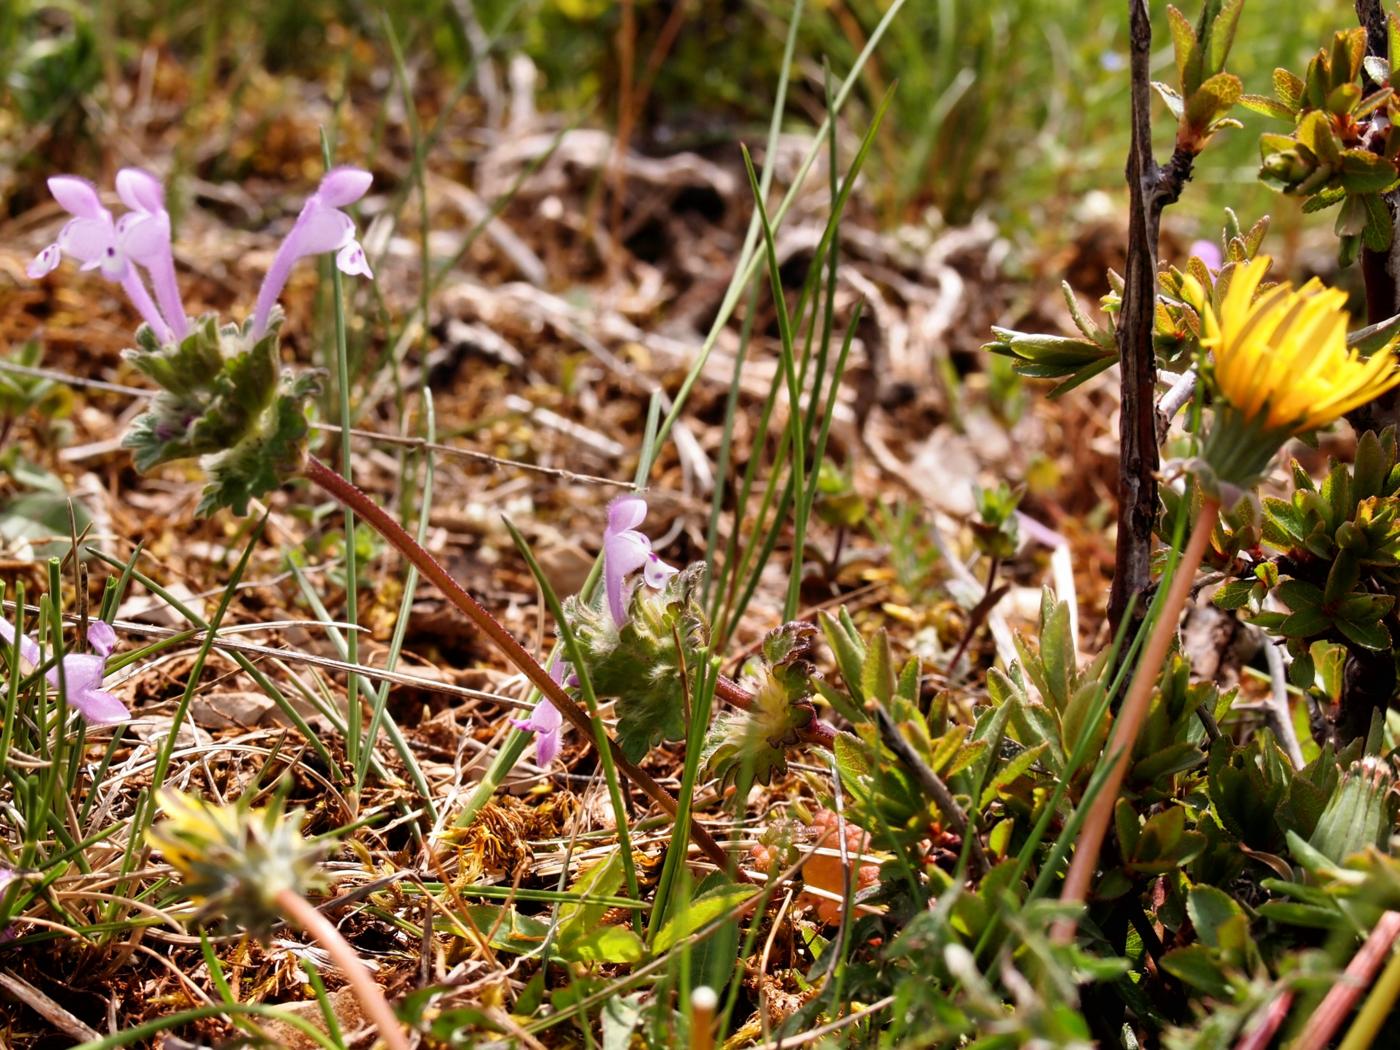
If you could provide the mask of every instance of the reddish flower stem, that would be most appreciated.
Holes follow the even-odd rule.
[[[591,719],[538,662],[473,596],[466,592],[429,551],[420,545],[401,525],[362,490],[314,457],[309,457],[303,475],[352,510],[379,533],[443,592],[450,602],[473,622],[588,741],[596,744]],[[623,754],[614,740],[606,738],[617,768],[673,818],[677,815],[677,804],[668,792]],[[722,870],[730,870],[730,857],[695,818],[690,819],[690,839]]]
[[[349,985],[369,1021],[373,1023],[388,1050],[408,1050],[409,1043],[381,988],[354,949],[327,918],[303,897],[290,888],[282,888],[274,897],[283,914],[316,940],[326,951]]]
[[[1386,911],[1381,917],[1346,969],[1343,979],[1332,987],[1307,1022],[1291,1050],[1323,1050],[1351,1010],[1362,992],[1370,988],[1377,971],[1390,955],[1395,943],[1400,936],[1400,911]]]
[[[1207,497],[1195,522],[1187,547],[1176,567],[1165,599],[1142,654],[1103,754],[1113,756],[1111,771],[1094,801],[1082,826],[1060,897],[1062,902],[1081,903],[1086,899],[1102,846],[1150,700],[1220,510],[1219,502]],[[1072,941],[1077,923],[1067,918],[1055,924],[1051,935],[1059,944]]]

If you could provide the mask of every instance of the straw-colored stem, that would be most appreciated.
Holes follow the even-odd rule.
[[[1219,512],[1219,502],[1208,498],[1203,504],[1185,550],[1179,562],[1117,718],[1105,754],[1111,757],[1112,766],[1084,821],[1059,900],[1078,904],[1086,899],[1113,811],[1152,695]],[[1052,935],[1060,943],[1068,943],[1074,936],[1076,921],[1068,919],[1057,922]]]
[[[408,1050],[409,1043],[381,988],[356,952],[327,918],[303,897],[290,888],[282,888],[274,897],[285,916],[311,936],[323,947],[349,984],[367,1019],[375,1025],[384,1044],[391,1050]]]

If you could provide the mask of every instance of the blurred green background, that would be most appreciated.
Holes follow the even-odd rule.
[[[524,53],[539,69],[539,108],[596,127],[630,126],[633,147],[658,154],[682,147],[734,151],[736,140],[757,141],[766,125],[780,71],[791,4],[766,0],[637,0],[629,4],[597,0],[277,0],[91,3],[8,0],[0,5],[0,142],[6,210],[12,215],[35,203],[40,177],[58,168],[93,171],[145,90],[184,98],[180,117],[162,133],[168,147],[209,180],[236,180],[260,172],[259,144],[276,143],[280,121],[305,111],[316,94],[342,115],[347,104],[364,119],[366,150],[394,148],[403,116],[390,107],[393,27],[426,115],[448,105],[475,107],[483,116],[480,58],[489,53],[494,79],[504,81],[510,55]],[[1094,189],[1119,193],[1126,135],[1126,3],[1095,0],[914,0],[904,6],[864,74],[846,124],[858,132],[888,85],[898,82],[892,111],[881,130],[862,205],[885,224],[917,217],[931,205],[954,225],[985,211],[1009,233],[1034,245],[1058,236]],[[1274,65],[1300,69],[1335,28],[1354,23],[1345,1],[1247,0],[1230,66],[1252,91],[1266,93]],[[788,118],[795,130],[810,130],[824,110],[823,65],[843,74],[889,6],[884,0],[810,0],[803,11]],[[1292,207],[1256,185],[1256,141],[1265,119],[1242,113],[1247,125],[1207,152],[1179,214],[1214,219],[1228,203],[1246,217]],[[1152,3],[1158,31],[1153,66],[1171,76],[1164,3]],[[1162,150],[1169,148],[1171,129],[1163,107],[1156,107]],[[466,159],[469,142],[445,144]],[[246,142],[250,116],[260,137]]]

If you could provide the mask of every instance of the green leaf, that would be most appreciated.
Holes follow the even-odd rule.
[[[1264,116],[1277,118],[1291,123],[1294,119],[1296,111],[1285,104],[1267,96],[1252,94],[1242,94],[1239,99],[1239,104],[1244,108]]]
[[[1238,77],[1228,73],[1219,73],[1206,80],[1188,97],[1185,108],[1184,121],[1188,126],[1203,131],[1232,108],[1242,98],[1243,86]]]
[[[1232,999],[1232,988],[1223,970],[1206,947],[1198,944],[1172,950],[1163,956],[1161,962],[1162,968],[1188,985],[1207,995],[1221,999]]]
[[[1216,934],[1229,920],[1243,917],[1244,913],[1238,904],[1224,892],[1212,886],[1198,885],[1190,890],[1187,903],[1188,914],[1202,942],[1209,947],[1216,948],[1221,947]]]
[[[678,942],[737,908],[757,892],[756,886],[734,884],[714,888],[702,894],[667,920],[653,942],[653,953],[657,955],[663,954]]]
[[[616,627],[602,594],[590,605],[573,596],[564,603],[564,613],[584,652],[590,679],[598,696],[617,698],[617,742],[631,761],[639,761],[656,742],[685,738],[686,728],[684,716],[686,689],[691,688],[708,644],[708,622],[698,600],[706,570],[705,565],[697,562],[671,577],[660,590],[641,585],[632,592],[626,625]]]

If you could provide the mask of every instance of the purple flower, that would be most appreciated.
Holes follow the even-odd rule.
[[[337,267],[346,274],[372,277],[363,249],[355,239],[354,221],[341,209],[360,199],[369,189],[372,179],[370,172],[351,167],[341,167],[330,170],[323,178],[316,191],[305,203],[292,229],[281,243],[260,289],[255,309],[252,333],[255,339],[265,333],[272,308],[283,290],[295,263],[303,257],[335,251]]]
[[[1189,255],[1199,258],[1210,271],[1218,271],[1224,263],[1220,247],[1213,241],[1202,239],[1192,243],[1189,250]]]
[[[115,224],[119,242],[127,258],[145,267],[150,275],[159,307],[176,340],[183,339],[189,328],[177,282],[172,249],[170,216],[165,208],[165,193],[162,183],[146,171],[135,168],[124,168],[116,174],[117,195],[130,210]]]
[[[110,625],[102,621],[95,621],[90,624],[87,636],[93,653],[69,653],[62,658],[62,674],[57,666],[46,673],[46,680],[55,688],[64,687],[67,703],[91,723],[102,725],[126,721],[130,716],[129,710],[113,695],[101,688],[106,662],[116,644],[116,635]],[[31,637],[20,635],[19,642],[21,660],[31,670],[42,663],[42,655],[39,646]],[[16,631],[14,625],[0,615],[0,637],[7,646],[14,646]]]
[[[511,719],[511,723],[516,729],[536,733],[535,749],[536,763],[543,768],[549,766],[558,755],[561,745],[563,717],[548,697],[542,697],[532,710],[530,717],[525,720]],[[569,673],[569,665],[564,661],[556,659],[550,670],[550,676],[557,684],[564,685],[564,676]],[[570,684],[577,680],[571,677]]]
[[[641,496],[629,495],[614,499],[608,506],[608,521],[605,529],[603,546],[605,586],[609,607],[615,623],[619,628],[626,623],[626,577],[642,568],[645,582],[657,590],[678,570],[664,562],[653,552],[650,539],[636,528],[645,518],[648,507]]]
[[[172,328],[155,305],[137,269],[132,265],[126,242],[108,210],[102,205],[95,186],[87,180],[71,175],[59,175],[48,179],[49,190],[61,207],[74,217],[62,228],[56,241],[39,252],[26,269],[32,279],[41,278],[57,267],[64,254],[76,259],[84,270],[98,269],[110,281],[120,284],[142,317],[163,341],[172,338]],[[166,216],[166,238],[168,243],[168,216]]]

